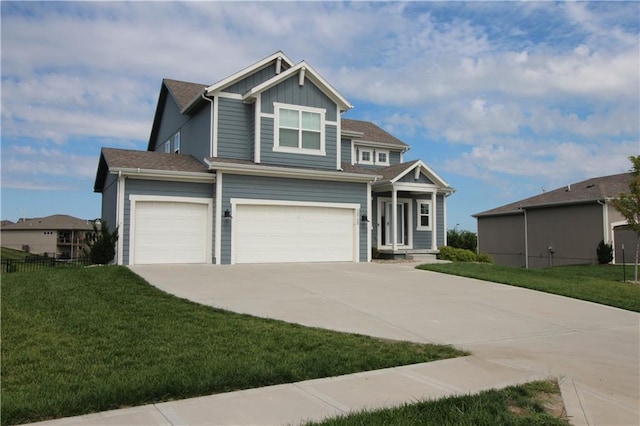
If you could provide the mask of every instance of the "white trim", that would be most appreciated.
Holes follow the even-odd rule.
[[[391,165],[390,164],[390,154],[389,150],[374,150],[375,156],[374,161],[376,165],[387,166]],[[385,154],[386,156],[386,160],[385,162],[379,161],[379,155],[381,154]]]
[[[325,123],[326,109],[318,108],[274,102],[274,142],[273,151],[278,152],[322,156],[326,156],[326,140]],[[298,147],[281,147],[279,144],[279,134],[280,130],[279,119],[281,109],[296,111],[299,113],[298,142]],[[301,112],[308,112],[320,115],[320,149],[311,149],[302,147],[302,116]]]
[[[357,162],[357,152],[354,142],[353,144],[353,140],[351,140],[351,165],[355,165]]]
[[[110,168],[110,174],[121,174],[129,178],[136,179],[142,179],[168,181],[199,182],[213,182],[217,178],[213,174],[206,172],[189,172],[166,170],[136,169],[132,168]]]
[[[256,99],[255,105],[254,118],[254,163],[261,163],[261,119],[262,115],[261,108],[261,95],[258,95]]]
[[[205,257],[205,259],[211,259],[211,236],[212,232],[211,225],[211,219],[213,206],[213,201],[211,198],[189,197],[162,196],[156,195],[139,195],[133,194],[129,196],[130,205],[129,210],[129,265],[135,265],[135,228],[136,204],[139,202],[168,202],[179,203],[202,204],[207,205],[207,228],[205,231],[208,236]]]
[[[214,103],[213,99],[206,97],[204,93],[202,93],[201,98],[209,102],[210,106],[210,121],[209,144],[209,150],[210,148],[209,155],[211,157],[213,157],[213,142],[214,120]]]
[[[339,122],[337,121],[333,121],[325,120],[325,125],[328,126],[336,126],[338,129],[339,125]]]
[[[438,175],[427,165],[421,160],[418,160],[413,166],[409,167],[404,171],[391,180],[391,183],[395,183],[411,171],[416,167],[422,167],[425,172],[425,175],[437,185],[444,187],[449,187],[449,184]]]
[[[241,205],[281,206],[302,207],[335,208],[353,210],[353,224],[354,228],[353,239],[353,245],[354,249],[353,254],[354,262],[360,262],[360,256],[359,238],[360,234],[360,220],[359,216],[360,210],[360,204],[356,203],[342,203],[320,202],[293,201],[283,200],[256,199],[230,198],[231,208],[231,213],[232,217],[236,217],[236,206]],[[236,227],[232,226],[231,231],[231,260],[230,264],[235,264],[237,244],[236,243]]]
[[[602,203],[603,215],[603,241],[606,243],[610,243],[613,235],[609,235],[608,224],[609,220],[608,215],[608,204],[605,202]]]
[[[437,250],[437,190],[434,190],[431,197],[432,198],[433,220],[429,220],[432,228],[432,239],[431,246],[432,250]]]
[[[117,183],[117,194],[116,207],[117,213],[116,222],[118,229],[117,256],[117,265],[123,265],[124,259],[124,222],[125,200],[125,192],[126,178],[119,172]]]
[[[263,118],[268,118],[275,119],[275,115],[274,113],[262,112],[261,111],[260,116]]]
[[[370,147],[375,148],[380,148],[394,150],[399,150],[403,152],[407,150],[407,147],[405,146],[384,142],[370,141],[359,139],[361,140],[354,140],[353,143],[358,146]]]
[[[342,170],[341,161],[341,127],[340,112],[339,107],[336,106],[336,117],[339,119],[335,122],[336,130],[336,170]],[[326,124],[333,124],[333,122],[326,122]]]
[[[444,236],[443,234],[444,242],[444,246],[448,246],[448,239],[447,235],[448,233],[447,224],[448,226],[447,219],[447,196],[443,196],[443,224]],[[479,251],[479,242],[477,242],[477,247],[476,249],[478,253]],[[476,235],[480,234],[476,232]]]
[[[181,150],[181,135],[180,131],[179,131],[175,133],[173,137],[173,150],[174,154],[179,154]]]
[[[384,197],[377,198],[377,217],[376,222],[378,230],[377,235],[377,248],[382,249],[392,249],[396,251],[399,249],[413,249],[413,224],[412,199],[408,198],[397,198],[397,191],[395,191],[396,197],[395,205],[402,204],[407,204],[407,215],[408,219],[405,225],[408,236],[408,241],[405,241],[404,245],[393,244],[389,245],[384,245],[382,239],[382,227],[386,226],[386,223],[382,223],[382,216],[387,213],[383,211],[382,203],[393,203],[393,199],[394,191],[392,191],[392,198]],[[392,216],[391,220],[393,220],[393,216],[396,216],[395,230],[393,232],[393,236],[388,236],[388,238],[393,238],[394,244],[397,240],[396,236],[397,230],[397,207],[392,210]]]
[[[313,180],[324,180],[348,182],[372,182],[382,177],[380,175],[349,173],[331,169],[327,170],[303,169],[262,165],[219,162],[205,159],[206,162],[211,170],[222,171],[226,173],[260,176],[295,178],[301,178]]]
[[[235,83],[243,79],[248,75],[266,67],[273,61],[279,58],[287,63],[291,67],[294,63],[281,51],[279,51],[253,64],[210,86],[205,89],[206,93],[210,93],[214,91],[218,91]]]
[[[219,119],[219,97],[214,95],[213,100],[213,127],[212,152],[212,156],[217,158],[218,152],[218,141]]]
[[[373,219],[372,204],[372,192],[371,187],[372,183],[367,181],[367,216],[370,221],[366,224],[367,228],[367,263],[372,261],[372,232],[374,217]]]
[[[357,150],[358,154],[358,164],[371,165],[375,164],[374,163],[374,150],[371,148],[362,148],[362,147]],[[371,160],[364,160],[363,158],[363,154],[365,153],[369,153],[370,159]]]
[[[224,92],[219,92],[214,95],[217,97],[229,99],[238,100],[243,100],[242,95],[236,93]]]
[[[217,173],[216,186],[216,192],[215,197],[216,201],[215,206],[215,219],[214,250],[215,264],[220,266],[221,262],[221,248],[222,208],[222,173]]]
[[[416,228],[417,231],[432,231],[433,227],[433,204],[431,200],[423,199],[416,199],[416,215],[417,219]],[[429,206],[429,212],[428,216],[429,220],[428,219],[429,225],[424,227],[421,223],[421,204],[425,204]]]
[[[172,140],[168,139],[164,142],[163,147],[164,145],[164,153],[171,153],[171,141]]]

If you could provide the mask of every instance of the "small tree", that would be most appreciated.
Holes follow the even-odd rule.
[[[459,231],[456,229],[450,229],[447,233],[447,245],[451,247],[456,248],[470,250],[476,253],[477,245],[477,238],[476,234],[470,231],[463,230]]]
[[[611,244],[605,243],[603,239],[599,244],[597,248],[597,256],[599,264],[606,264],[610,263],[613,259],[613,248]]]
[[[629,229],[633,230],[636,234],[636,243],[634,277],[634,281],[638,283],[638,269],[640,246],[640,155],[636,156],[630,156],[629,159],[633,164],[631,172],[632,178],[629,184],[629,192],[620,193],[617,198],[613,200],[613,205],[622,215],[628,222]]]
[[[87,243],[88,249],[87,254],[89,261],[93,264],[108,264],[115,258],[115,246],[118,239],[118,232],[117,228],[112,232],[110,232],[107,225],[103,223],[101,229],[97,229],[96,224],[93,224],[93,232],[87,239]]]

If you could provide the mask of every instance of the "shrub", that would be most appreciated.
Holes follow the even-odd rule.
[[[490,263],[490,264],[494,263],[493,258],[487,253],[478,253],[477,256],[476,260],[477,262],[486,263]]]
[[[87,255],[89,260],[92,264],[108,264],[115,258],[115,247],[118,237],[118,232],[117,228],[111,233],[109,230],[107,225],[103,223],[99,231],[94,223],[93,228],[93,233],[87,238],[88,251]]]
[[[445,246],[440,248],[440,259],[453,261],[456,262],[472,262],[476,261],[477,257],[473,251],[465,249],[456,248],[449,246]]]
[[[613,248],[611,244],[607,244],[602,240],[599,244],[597,248],[597,255],[599,264],[606,264],[610,263],[613,259]]]

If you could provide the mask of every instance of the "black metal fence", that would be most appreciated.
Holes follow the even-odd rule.
[[[63,259],[35,257],[34,258],[16,259],[2,259],[0,273],[25,272],[29,272],[60,267],[83,266],[87,266],[90,262],[85,259]]]

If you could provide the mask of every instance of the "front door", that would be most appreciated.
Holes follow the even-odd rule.
[[[410,239],[408,233],[410,226],[410,200],[398,200],[396,206],[397,218],[396,231],[397,245],[405,247],[410,246]],[[379,245],[388,247],[393,245],[393,235],[392,228],[393,224],[392,211],[393,205],[391,201],[386,201],[380,200],[379,205],[379,230],[380,232]]]

